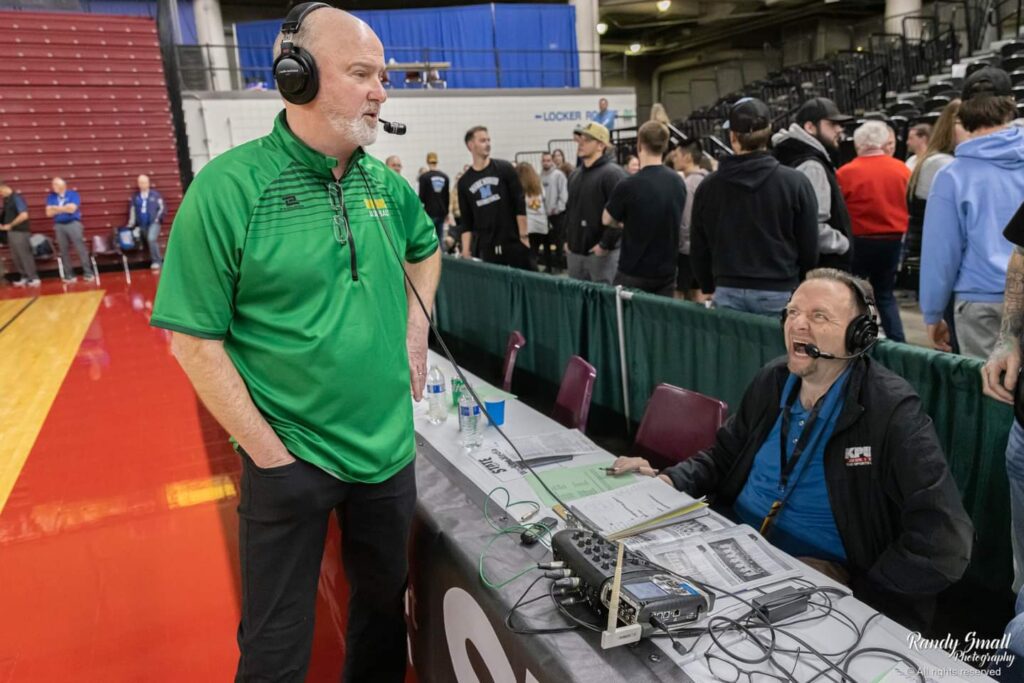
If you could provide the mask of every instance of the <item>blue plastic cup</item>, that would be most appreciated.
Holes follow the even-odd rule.
[[[501,398],[501,400],[489,401],[484,402],[486,410],[490,418],[491,425],[500,426],[504,424],[505,410],[505,400]]]

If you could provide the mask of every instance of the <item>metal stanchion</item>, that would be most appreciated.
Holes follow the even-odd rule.
[[[631,430],[631,422],[627,360],[622,301],[633,299],[633,293],[624,289],[621,285],[615,287],[616,297],[616,320],[618,335],[624,413],[625,417],[627,435]]]

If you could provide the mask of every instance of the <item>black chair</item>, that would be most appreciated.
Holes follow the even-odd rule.
[[[969,76],[975,72],[981,69],[986,67],[991,66],[990,62],[983,60],[973,62],[969,63],[966,68],[966,76]]]
[[[1017,55],[1002,59],[1002,69],[1008,72],[1013,72],[1019,70],[1024,69],[1024,55]]]
[[[1024,69],[1019,69],[1021,70],[1016,70],[1009,74],[1013,85],[1016,86],[1024,85]]]
[[[952,92],[956,92],[956,87],[951,81],[943,81],[932,84],[927,91],[930,97],[947,94],[952,91]]]
[[[1024,54],[1024,41],[1013,41],[1002,46],[1000,50],[1000,54],[1004,59],[1011,56]]]
[[[950,103],[950,98],[947,96],[938,96],[926,100],[922,106],[923,110],[930,111],[940,112]]]

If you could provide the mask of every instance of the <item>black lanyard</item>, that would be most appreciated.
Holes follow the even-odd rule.
[[[780,492],[786,492],[788,481],[811,437],[814,425],[825,402],[825,395],[818,400],[806,420],[802,431],[796,443],[791,456],[787,457],[788,438],[791,416],[791,409],[799,395],[800,385],[796,383],[787,399],[783,410],[780,434],[780,471],[779,488]]]

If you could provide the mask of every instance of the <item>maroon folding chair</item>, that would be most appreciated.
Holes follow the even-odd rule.
[[[728,406],[725,402],[671,385],[663,383],[656,387],[645,410],[634,444],[631,455],[647,458],[653,466],[659,469],[684,461],[700,451],[713,445],[716,433],[727,417]]]
[[[509,335],[505,352],[501,375],[503,379],[502,386],[503,391],[510,392],[512,376],[518,353],[526,344],[526,339],[520,331],[514,330]]]
[[[596,369],[579,356],[573,355],[569,360],[561,382],[560,388],[551,414],[552,418],[567,428],[580,430],[585,433],[594,384],[596,379]]]

